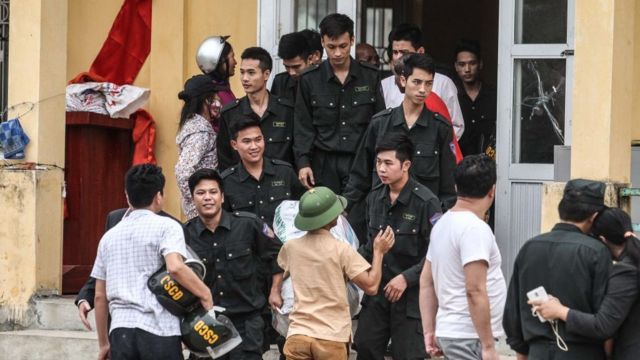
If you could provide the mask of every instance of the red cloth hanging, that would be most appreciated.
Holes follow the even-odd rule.
[[[445,117],[451,124],[451,117],[445,103],[443,101],[436,93],[430,92],[429,96],[425,100],[425,104],[428,110],[432,112],[436,112]],[[455,130],[453,130],[453,146],[452,150],[454,153],[456,160],[456,164],[460,163],[463,159],[463,155],[458,143],[457,136],[456,138]]]

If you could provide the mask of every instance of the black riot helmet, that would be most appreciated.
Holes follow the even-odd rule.
[[[181,285],[171,277],[164,264],[160,269],[153,274],[148,280],[147,284],[149,289],[156,297],[159,303],[172,314],[178,316],[183,316],[200,306],[199,298]],[[206,274],[206,269],[204,265],[193,251],[187,246],[189,258],[185,260],[185,264],[190,267],[199,278],[203,280]]]
[[[202,357],[210,357],[215,359],[226,354],[240,344],[242,340],[238,332],[232,322],[224,315],[216,315],[213,309],[207,312],[201,306],[197,310],[193,311],[185,316],[181,323],[181,327],[182,341],[193,354]]]

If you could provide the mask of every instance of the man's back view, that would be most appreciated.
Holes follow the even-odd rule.
[[[559,348],[551,322],[542,322],[536,317],[532,315],[531,306],[527,304],[527,292],[541,286],[545,287],[546,292],[559,298],[562,303],[571,308],[595,314],[605,294],[611,259],[608,249],[599,241],[587,235],[590,231],[592,222],[603,207],[605,185],[599,182],[577,179],[567,183],[563,197],[558,207],[561,222],[555,225],[552,231],[533,238],[522,247],[516,259],[508,292],[503,324],[507,335],[507,341],[511,348],[521,354],[528,354],[528,359],[604,359],[603,343],[564,331],[564,323],[558,323],[558,335],[567,343],[568,351],[564,351]]]

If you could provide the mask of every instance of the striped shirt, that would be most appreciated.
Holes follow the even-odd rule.
[[[159,336],[173,336],[180,335],[179,318],[171,314],[161,306],[147,286],[148,278],[164,264],[164,256],[170,253],[178,253],[186,258],[186,249],[182,227],[172,219],[158,215],[148,210],[134,210],[102,237],[91,276],[106,282],[106,292],[111,318],[110,331],[117,328],[138,328]]]

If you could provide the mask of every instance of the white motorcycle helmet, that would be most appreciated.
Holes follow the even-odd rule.
[[[205,39],[198,48],[196,55],[196,61],[199,68],[205,74],[211,74],[217,67],[221,60],[221,56],[226,40],[231,36],[212,36]]]

